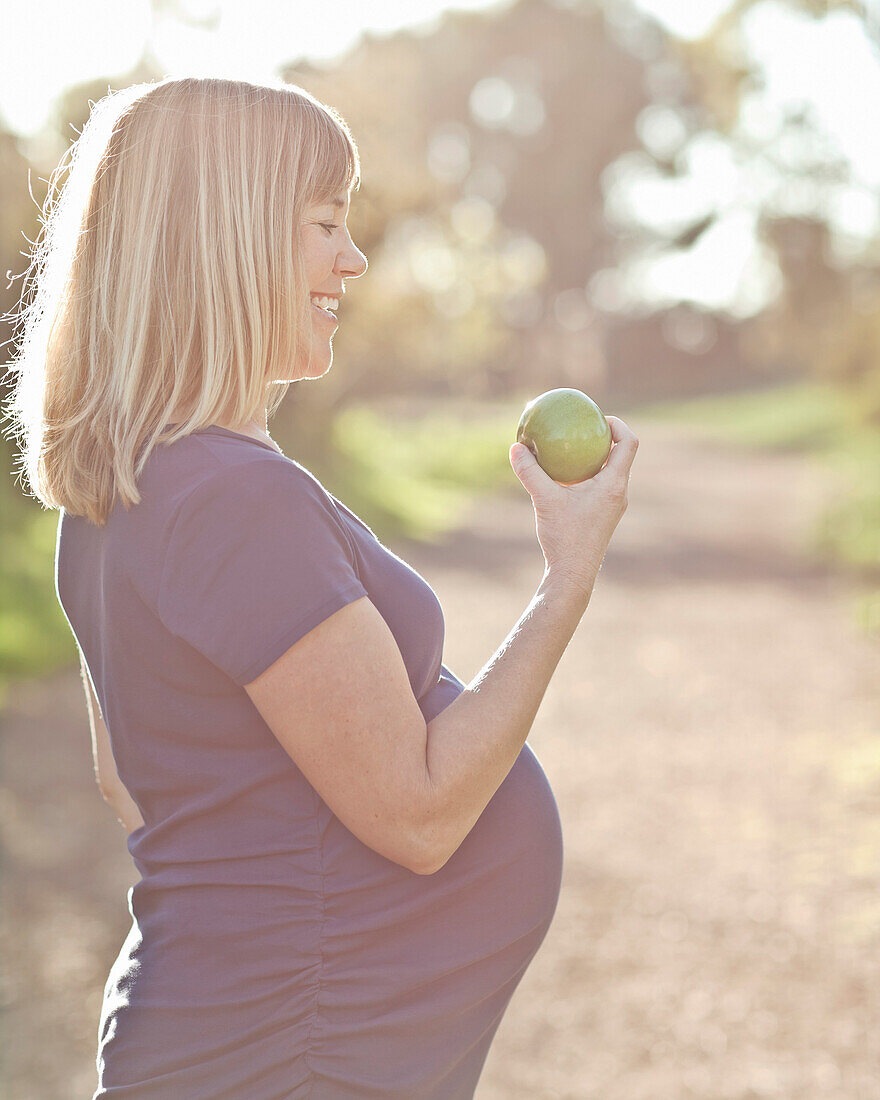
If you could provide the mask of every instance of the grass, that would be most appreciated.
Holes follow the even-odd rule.
[[[641,418],[686,424],[699,430],[703,425],[714,440],[722,436],[737,445],[784,451],[833,455],[846,450],[853,444],[877,446],[880,438],[863,423],[864,416],[856,398],[838,387],[811,382],[800,382],[760,390],[721,395],[711,395],[641,406],[638,411]]]

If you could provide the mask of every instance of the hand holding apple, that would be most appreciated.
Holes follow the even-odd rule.
[[[607,460],[598,472],[570,485],[560,484],[547,474],[525,442],[511,444],[509,456],[513,470],[531,497],[535,515],[537,537],[545,558],[546,576],[556,575],[590,593],[613,533],[627,507],[629,474],[639,443],[638,439],[625,423],[617,417],[607,416],[612,445]]]

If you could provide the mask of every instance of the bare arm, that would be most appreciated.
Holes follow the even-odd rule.
[[[124,786],[120,785],[120,789],[112,795],[104,794],[105,800],[114,810],[125,831],[129,834],[145,823],[136,804],[131,798]]]
[[[424,821],[427,801],[426,748],[427,731],[424,717],[414,696],[403,657],[388,624],[366,595],[341,608],[307,633],[252,682],[244,686],[256,709],[303,775],[344,826],[370,849],[416,874],[427,873],[435,854],[426,844],[431,832]]]
[[[430,815],[432,848],[437,854],[434,869],[439,869],[459,847],[511,769],[524,744],[550,680],[588,605],[592,592],[547,572],[528,607],[489,662],[465,690],[428,724],[427,765],[434,807]]]
[[[94,694],[84,658],[80,651],[81,673],[89,718],[95,775],[102,797],[115,811],[123,826],[129,833],[144,824],[140,811],[119,777],[112,751],[109,735],[101,714],[99,703]]]

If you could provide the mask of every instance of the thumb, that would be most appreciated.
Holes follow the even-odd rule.
[[[540,491],[541,481],[541,474],[545,480],[547,475],[543,473],[532,451],[525,445],[521,443],[515,443],[510,446],[509,455],[512,469],[531,496],[536,491]]]

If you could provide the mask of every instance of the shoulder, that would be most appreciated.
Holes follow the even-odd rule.
[[[176,517],[192,509],[211,502],[255,509],[276,504],[289,504],[298,500],[307,500],[321,505],[329,511],[335,511],[332,497],[317,478],[307,468],[284,456],[265,452],[260,455],[223,463],[215,462],[201,470],[199,475],[177,502]]]
[[[168,516],[164,541],[166,561],[181,553],[193,561],[203,559],[206,554],[226,556],[234,552],[247,552],[258,557],[267,553],[267,542],[292,549],[292,539],[298,547],[341,548],[349,558],[352,552],[346,525],[331,496],[317,478],[303,466],[281,455],[266,453],[202,470],[201,476],[181,493]]]
[[[240,436],[232,436],[206,431],[192,433],[171,442],[158,443],[151,451],[142,470],[144,483],[176,507],[193,492],[204,492],[209,487],[216,491],[228,484],[231,488],[240,483],[261,479],[281,483],[307,485],[316,492],[327,493],[319,480],[304,466],[281,452],[246,440]]]

